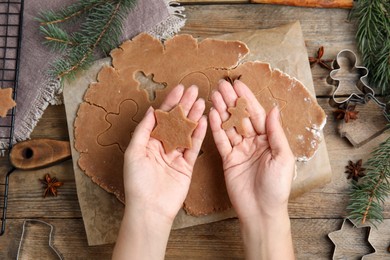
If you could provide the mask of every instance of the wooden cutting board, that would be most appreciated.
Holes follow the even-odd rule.
[[[111,243],[115,242],[123,214],[124,206],[116,198],[93,183],[80,169],[77,164],[79,154],[74,148],[74,130],[73,125],[79,105],[83,100],[83,96],[90,83],[96,81],[96,75],[104,64],[110,64],[110,58],[96,62],[88,71],[80,74],[75,81],[66,83],[64,87],[64,101],[66,110],[69,134],[70,138],[77,191],[89,245],[95,245]],[[252,52],[245,60],[256,60],[269,62],[273,68],[278,68],[303,82],[310,92],[315,96],[313,83],[304,40],[299,22],[272,29],[248,31],[238,33],[222,35],[216,38],[227,40],[240,40],[246,43]],[[330,182],[331,178],[331,169],[325,143],[323,140],[315,157],[307,163],[298,163],[298,174],[293,183],[291,198],[297,197],[307,191]],[[231,210],[200,217],[187,216],[182,209],[175,220],[173,228],[182,228],[221,220],[234,217],[235,213]]]

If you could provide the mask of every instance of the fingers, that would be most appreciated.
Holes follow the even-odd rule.
[[[190,113],[189,112],[193,106],[195,101],[196,101],[198,94],[198,87],[197,87],[193,85],[186,89],[179,103],[182,107],[184,111],[185,116],[186,116]],[[200,117],[196,120],[197,121],[198,121]],[[203,110],[202,113],[203,115]]]
[[[177,105],[182,98],[183,96],[184,90],[184,86],[180,84],[172,89],[163,102],[160,107],[161,110],[165,111],[169,111]]]
[[[282,156],[289,154],[290,155],[292,154],[287,138],[282,127],[280,123],[280,113],[278,107],[274,107],[270,112],[267,117],[266,122],[267,127],[266,128],[268,139],[272,154],[273,157]]]
[[[189,120],[198,122],[202,116],[204,112],[205,108],[205,103],[204,99],[200,98],[194,103],[193,102],[193,106],[191,107],[187,117]]]
[[[179,85],[172,89],[172,90],[167,96],[163,102],[160,107],[160,109],[165,111],[169,111],[179,104],[181,105],[184,111],[185,116],[187,116],[197,98],[198,94],[198,89],[195,85],[191,86],[185,90],[183,85]]]
[[[234,85],[234,89],[238,96],[247,98],[248,104],[247,109],[250,116],[250,120],[257,134],[264,134],[265,132],[265,127],[266,113],[264,109],[260,104],[257,99],[249,88],[242,82],[238,80],[235,80]]]
[[[198,126],[194,131],[192,137],[192,145],[191,149],[185,150],[183,155],[185,160],[192,166],[194,165],[200,151],[202,143],[204,139],[207,127],[207,121],[205,116],[202,116],[204,112],[205,108],[205,103],[204,99],[199,98],[193,105],[188,115],[189,120],[198,122]]]
[[[222,122],[219,112],[215,109],[212,109],[209,114],[209,119],[214,141],[221,156],[223,158],[232,151],[232,147],[229,139],[226,132],[221,128]]]
[[[155,123],[154,109],[150,106],[144,117],[140,123],[139,123],[134,132],[127,150],[132,151],[140,152],[144,152],[146,149],[147,144],[150,138],[150,135],[154,127]]]
[[[218,90],[221,94],[227,106],[227,107],[231,107],[235,106],[236,100],[238,97],[231,84],[225,80],[221,80],[219,83],[218,88]]]
[[[206,134],[207,126],[207,121],[206,116],[201,116],[201,118],[200,118],[197,126],[193,133],[192,138],[192,145],[191,149],[189,149],[185,150],[183,156],[186,162],[192,167],[193,167],[197,158],[202,145],[202,143]]]

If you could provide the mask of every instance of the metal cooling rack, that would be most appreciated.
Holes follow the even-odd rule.
[[[8,1],[0,0],[0,88],[13,88],[13,98],[16,102],[18,83],[19,69],[20,53],[22,33],[24,2],[23,0],[10,0]],[[0,118],[0,156],[6,157],[0,159],[1,164],[5,164],[6,165],[0,165],[0,189],[3,189],[3,194],[0,193],[1,227],[0,236],[4,234],[5,230],[8,196],[9,178],[14,169],[8,162],[9,153],[12,147],[13,141],[13,136],[15,120],[16,107],[15,107],[9,111],[5,118]]]

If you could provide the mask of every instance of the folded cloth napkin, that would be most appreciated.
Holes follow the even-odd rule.
[[[39,23],[36,19],[40,12],[48,10],[58,10],[77,1],[75,0],[31,0],[25,1],[22,43],[20,67],[19,82],[14,134],[15,141],[20,141],[28,139],[38,121],[49,104],[59,104],[61,100],[59,83],[48,77],[47,72],[51,63],[58,54],[51,52],[49,48],[42,44],[43,40],[42,34],[39,33]],[[123,37],[122,41],[133,37],[141,32],[147,32],[160,39],[166,39],[178,32],[185,22],[184,13],[184,8],[169,0],[138,0],[135,7],[131,10],[125,23]],[[0,148],[5,145],[0,139]]]

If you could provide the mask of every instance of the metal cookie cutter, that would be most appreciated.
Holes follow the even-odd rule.
[[[372,88],[368,86],[367,77],[369,72],[367,68],[362,66],[358,66],[356,54],[350,50],[345,49],[339,52],[332,64],[332,70],[327,80],[329,84],[335,85],[336,87],[329,102],[332,107],[343,108],[345,109],[349,103],[355,103],[366,104],[369,100],[373,100],[381,109],[386,119],[390,122],[390,105],[380,102],[375,96],[375,92]]]
[[[54,226],[44,221],[35,219],[28,219],[23,222],[23,227],[18,249],[16,258],[17,260],[20,259],[21,255],[22,248],[24,241],[25,237],[26,227],[27,223],[37,223],[49,226],[50,227],[50,231],[48,239],[48,244],[49,248],[53,251],[53,255],[57,257],[58,257],[59,260],[62,260],[63,258],[57,249],[54,247],[53,242],[53,238]]]
[[[348,256],[350,253],[342,245],[347,241],[351,242],[351,234],[348,232],[355,228],[364,229],[356,232],[359,233],[365,233],[361,231],[365,229],[367,233],[366,232],[365,245],[366,249],[370,249],[370,253],[369,251],[367,255],[363,255],[361,259],[366,259],[377,256],[378,251],[375,247],[373,242],[374,242],[371,238],[371,234],[373,229],[370,225],[366,224],[358,224],[348,218],[345,218],[339,230],[329,233],[328,236],[334,245],[335,247],[333,253],[332,259],[349,259]]]

